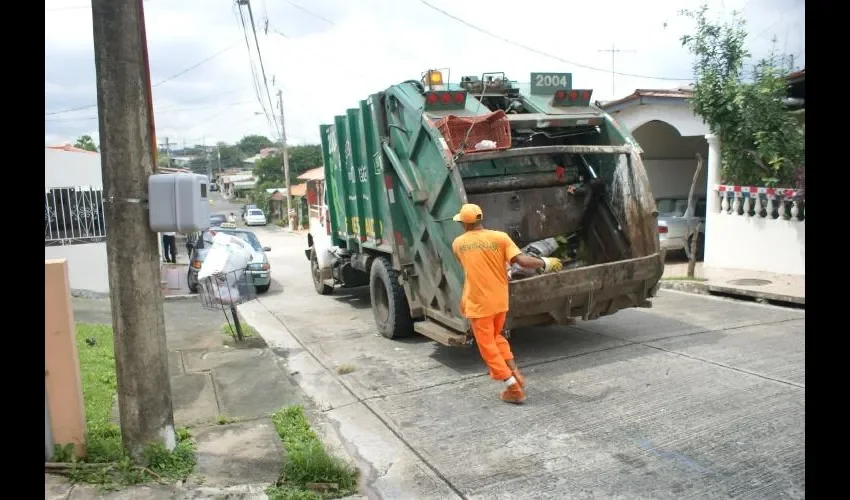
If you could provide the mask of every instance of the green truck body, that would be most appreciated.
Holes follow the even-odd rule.
[[[649,307],[663,270],[663,257],[659,250],[655,205],[635,140],[611,117],[590,102],[591,90],[573,89],[571,74],[533,73],[531,89],[521,89],[502,74],[463,78],[460,85],[444,84],[428,71],[422,81],[406,81],[374,94],[320,128],[324,168],[324,193],[329,242],[319,249],[311,227],[307,252],[317,293],[328,294],[336,287],[369,286],[378,331],[390,339],[418,332],[449,346],[470,343],[469,325],[458,309],[465,275],[452,250],[452,241],[464,231],[452,218],[464,203],[476,203],[483,208],[485,227],[507,232],[519,246],[563,234],[578,244],[580,255],[560,271],[510,282],[510,309],[506,328],[571,323],[575,318],[592,319],[631,307]],[[510,127],[510,142],[492,148],[504,135],[482,151],[473,148],[480,139],[466,124],[489,117],[501,128]],[[466,135],[447,137],[447,120]]]

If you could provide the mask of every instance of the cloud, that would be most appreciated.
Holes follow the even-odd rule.
[[[157,137],[180,143],[234,141],[247,134],[278,135],[266,115],[272,112],[278,121],[276,90],[282,91],[288,140],[292,143],[318,142],[318,127],[371,94],[407,79],[418,79],[425,69],[450,66],[452,82],[464,75],[479,75],[486,71],[503,71],[512,79],[527,82],[532,71],[572,72],[575,86],[594,89],[595,99],[622,97],[637,88],[673,88],[689,82],[691,59],[678,40],[691,29],[687,20],[677,14],[681,8],[697,8],[696,0],[655,0],[652,5],[624,0],[600,0],[586,4],[553,0],[470,0],[463,2],[428,0],[431,4],[496,35],[559,57],[568,64],[486,35],[415,0],[282,0],[253,0],[252,8],[270,93],[255,90],[254,75],[262,73],[254,51],[254,71],[236,8],[231,2],[147,0],[145,10],[152,79],[155,85],[227,48],[222,54],[153,88]],[[81,0],[46,0],[45,29],[45,100],[48,113],[95,104],[96,96],[91,10],[79,8]],[[794,55],[796,65],[805,64],[805,3],[801,0],[712,0],[711,14],[727,17],[734,9],[743,11],[750,35],[748,47],[755,58],[766,56],[772,49]],[[46,116],[45,142],[72,141],[81,134],[97,135],[96,107]],[[616,75],[612,93],[611,46],[621,50],[614,58],[616,72],[663,77],[669,80]]]

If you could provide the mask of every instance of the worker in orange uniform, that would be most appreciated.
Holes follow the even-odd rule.
[[[465,233],[454,240],[452,247],[465,272],[465,279],[461,301],[461,313],[470,321],[472,330],[481,355],[487,365],[492,378],[505,384],[505,388],[501,394],[502,401],[518,404],[524,402],[526,398],[524,390],[525,382],[517,367],[508,342],[503,334],[503,330],[509,305],[509,291],[506,264],[516,264],[528,269],[541,269],[545,272],[558,271],[563,267],[561,261],[555,258],[541,258],[524,254],[506,233],[483,228],[483,214],[481,208],[474,204],[465,204],[453,219],[464,224]]]

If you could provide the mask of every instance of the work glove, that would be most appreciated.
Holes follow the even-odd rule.
[[[562,262],[559,259],[551,257],[541,257],[545,264],[543,270],[544,273],[557,272],[561,270],[563,266]]]

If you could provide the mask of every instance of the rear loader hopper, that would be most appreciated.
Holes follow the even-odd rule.
[[[521,248],[563,258],[565,267],[558,273],[527,276],[511,269],[510,308],[506,328],[570,323],[576,318],[589,320],[631,307],[649,307],[664,268],[656,228],[657,213],[636,141],[611,117],[591,103],[592,90],[573,88],[571,73],[531,73],[531,86],[521,87],[501,73],[462,78],[458,86],[443,81],[443,71],[430,70],[419,80],[409,80],[372,95],[321,129],[325,179],[307,182],[311,219],[306,252],[317,292],[326,295],[338,287],[369,286],[377,328],[385,337],[396,338],[418,332],[449,346],[471,343],[469,324],[458,311],[464,274],[450,246],[463,229],[452,217],[465,202],[482,206],[485,227],[506,232]]]

